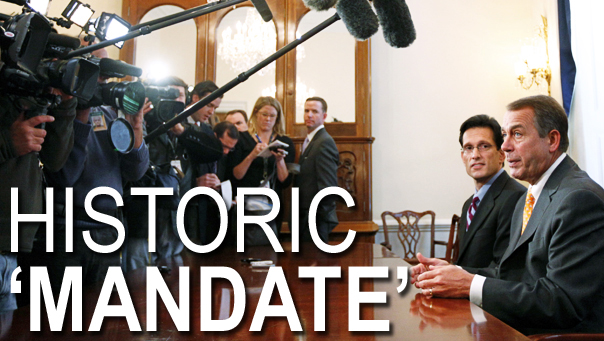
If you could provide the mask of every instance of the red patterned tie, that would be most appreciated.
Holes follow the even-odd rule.
[[[472,202],[469,208],[468,213],[468,217],[467,221],[466,232],[467,232],[471,223],[471,221],[473,218],[476,212],[478,204],[479,204],[480,200],[478,197],[474,197]]]

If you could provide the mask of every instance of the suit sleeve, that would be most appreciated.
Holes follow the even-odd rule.
[[[142,178],[146,172],[149,166],[149,151],[146,143],[144,141],[139,148],[130,152],[122,157],[120,164],[121,173],[123,178],[128,181],[136,181]]]
[[[10,133],[10,127],[0,127],[0,165],[9,160],[10,159],[18,157],[13,145]]]
[[[337,171],[339,160],[339,154],[336,146],[333,140],[330,139],[325,141],[322,147],[315,162],[316,169],[315,170],[317,175],[318,191],[321,191],[322,189],[338,185],[337,178]]]
[[[318,192],[329,187],[338,186],[337,177],[337,171],[339,160],[339,153],[334,141],[331,139],[327,139],[323,144],[318,152],[315,162],[315,168]],[[329,213],[334,206],[335,208],[335,196],[329,196],[323,199],[322,203],[318,208],[317,215],[323,215]]]
[[[530,262],[544,262],[544,273],[538,273],[539,269],[528,265],[522,282],[516,282],[487,278],[483,288],[483,309],[513,326],[570,328],[587,319],[595,304],[601,304],[599,297],[604,286],[604,272],[601,268],[604,255],[604,227],[604,204],[602,196],[588,190],[575,190],[566,195],[559,204],[549,225],[540,226],[545,237],[535,239],[530,243],[527,258]]]

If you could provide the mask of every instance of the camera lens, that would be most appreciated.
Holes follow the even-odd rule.
[[[126,82],[115,83],[115,82],[106,84],[103,88],[103,102],[114,106],[124,111],[126,114],[133,115],[137,114],[139,110],[143,107],[145,99],[145,89],[141,82]]]

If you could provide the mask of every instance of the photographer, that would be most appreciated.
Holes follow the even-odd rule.
[[[123,255],[123,267],[125,271],[132,270],[149,265],[148,242],[148,220],[140,217],[148,215],[148,201],[146,197],[138,196],[129,196],[127,189],[125,198],[125,214],[128,225],[128,236]],[[132,187],[151,187],[161,185],[162,181],[158,181],[157,177],[163,177],[175,181],[182,181],[182,165],[185,161],[182,154],[176,152],[176,136],[170,131],[150,141],[148,146],[150,162],[153,168],[149,177],[145,176],[139,181],[129,184]],[[153,86],[162,87],[168,87],[178,90],[178,98],[170,94],[159,93],[154,100],[154,109],[145,116],[145,126],[148,133],[163,124],[164,120],[183,110],[186,103],[188,85],[180,78],[171,76],[154,83]],[[156,211],[156,252],[151,255],[153,264],[158,259],[170,258],[178,256],[184,247],[178,235],[176,225],[176,207],[170,207],[160,199],[157,204]],[[163,96],[171,97],[165,99],[178,101],[182,103],[179,111],[175,113],[165,112],[159,103]],[[168,200],[169,204],[177,204],[178,200]],[[174,171],[173,166],[178,170],[180,176]],[[174,195],[179,196],[178,192]]]
[[[134,132],[134,148],[125,155],[115,151],[111,142],[108,127],[118,117],[115,109],[105,106],[86,108],[78,108],[74,125],[74,146],[64,167],[57,172],[49,170],[45,172],[49,185],[55,188],[55,214],[54,253],[44,253],[46,241],[45,231],[41,229],[34,248],[47,263],[51,285],[56,295],[62,283],[65,266],[82,266],[84,285],[103,280],[109,266],[120,266],[119,251],[109,254],[95,253],[84,243],[83,231],[89,231],[93,240],[99,245],[110,245],[117,240],[117,232],[115,228],[91,219],[85,212],[84,201],[87,194],[92,190],[101,186],[111,187],[123,195],[123,180],[134,181],[140,179],[148,168],[149,154],[147,147],[143,140],[143,114],[150,110],[150,105],[148,101],[136,115],[125,115]],[[74,219],[73,254],[65,251],[65,187],[73,187],[74,204],[73,211]],[[122,220],[122,215],[113,198],[106,196],[98,196],[91,204],[96,211]],[[98,57],[106,57],[106,51],[102,49],[92,53]],[[100,77],[98,82],[104,82],[105,78]]]
[[[43,177],[39,162],[43,163],[45,169],[56,171],[63,166],[73,145],[73,120],[75,116],[76,99],[66,95],[59,90],[53,88],[52,93],[61,96],[62,102],[55,108],[49,110],[47,115],[27,117],[26,98],[0,95],[0,176],[1,180],[0,185],[0,260],[2,277],[0,277],[0,312],[17,309],[15,295],[10,293],[10,283],[12,272],[17,266],[17,253],[11,253],[11,186],[19,189],[18,205],[20,214],[43,214]],[[19,223],[19,252],[31,252],[35,234],[41,224],[36,222]],[[45,129],[36,128],[45,123]]]

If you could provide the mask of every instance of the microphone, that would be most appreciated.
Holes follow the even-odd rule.
[[[114,60],[109,58],[101,58],[99,62],[101,76],[122,78],[126,75],[137,77],[140,77],[142,74],[142,69],[137,67],[118,60]]]
[[[29,2],[26,0],[2,0],[3,2],[7,2],[15,4],[20,6],[24,6]]]
[[[80,45],[80,41],[78,38],[70,37],[72,36],[63,35],[55,33],[50,33],[48,37],[48,40],[47,45],[55,45],[68,48],[74,50],[72,49],[77,49]]]
[[[337,12],[351,35],[358,40],[365,40],[369,38],[378,31],[379,25],[378,19],[367,0],[338,0],[336,7]],[[386,1],[394,1],[392,0],[383,0]]]
[[[272,13],[268,5],[265,0],[251,0],[252,3],[261,16],[264,21],[267,22],[271,21],[273,17]]]
[[[305,6],[313,10],[320,11],[324,11],[328,9],[333,7],[336,4],[337,0],[303,0]]]
[[[372,0],[383,31],[386,42],[390,45],[394,47],[400,48],[409,46],[416,38],[416,32],[412,21],[410,12],[408,7],[404,0]]]

